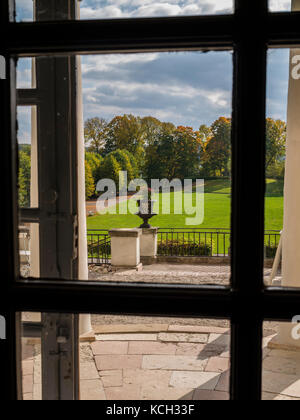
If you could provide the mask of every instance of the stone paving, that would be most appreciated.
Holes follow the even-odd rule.
[[[160,324],[132,325],[95,325],[96,341],[81,343],[80,371],[81,400],[229,400],[229,374],[230,340],[229,329],[211,326]],[[268,349],[268,343],[275,336],[265,334],[264,343],[263,400],[300,400],[300,352]],[[29,340],[23,344],[23,393],[26,400],[41,400],[41,362],[39,345]]]
[[[228,285],[230,281],[231,266],[222,264],[208,265],[200,265],[176,264],[172,264],[155,264],[143,267],[141,271],[127,269],[119,270],[116,272],[106,272],[111,269],[109,267],[93,266],[89,266],[89,280],[108,282],[138,282],[172,284],[180,283],[185,284],[207,284]],[[265,282],[267,282],[272,270],[267,268],[264,271]]]

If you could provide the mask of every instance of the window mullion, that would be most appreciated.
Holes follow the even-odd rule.
[[[258,302],[262,302],[261,297],[263,290],[263,264],[264,254],[263,250],[264,220],[265,164],[265,120],[266,42],[264,38],[264,29],[267,13],[267,0],[237,0],[236,5],[236,12],[240,27],[236,48],[234,62],[233,149],[233,190],[232,213],[232,285],[237,301],[232,323],[231,398],[237,400],[261,400],[262,340],[262,316],[260,308],[255,306]],[[253,32],[254,17],[257,30]],[[251,235],[246,234],[251,231]]]

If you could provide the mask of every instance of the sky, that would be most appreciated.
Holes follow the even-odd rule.
[[[131,114],[142,117],[151,115],[163,121],[192,127],[197,130],[201,124],[209,125],[220,116],[230,117],[232,109],[232,51],[222,51],[205,53],[193,51],[189,52],[126,54],[82,56],[84,118],[100,117],[110,120],[116,115]],[[83,0],[81,6],[82,16],[87,18],[100,17],[100,4],[105,4],[104,9],[111,14],[112,9],[106,7],[115,7],[122,11],[122,16],[126,13],[137,13],[143,7],[158,4],[169,4],[184,11],[188,5],[197,4],[203,13],[220,13],[231,5],[231,0],[208,0],[192,2],[191,0],[170,0],[166,3],[162,1],[138,0]],[[267,115],[273,118],[286,120],[286,113],[288,78],[288,49],[283,50],[270,50],[268,56],[267,99]],[[18,110],[19,132],[19,143],[30,143],[30,108],[20,106]],[[31,88],[31,59],[20,59],[18,65],[18,87]],[[24,11],[27,4],[32,4],[32,0],[17,0],[23,6],[22,13],[18,15],[30,18],[29,13],[31,9],[27,6],[27,15]],[[274,0],[273,5],[281,6],[281,10],[291,2]],[[219,6],[212,9],[211,3]]]
[[[233,0],[82,0],[80,3],[80,14],[82,19],[128,18],[129,17],[143,17],[166,16],[201,15],[208,14],[217,14],[232,13],[233,9]],[[21,21],[32,20],[32,0],[16,0],[17,20]],[[290,11],[291,5],[291,0],[269,0],[269,7],[271,11]]]

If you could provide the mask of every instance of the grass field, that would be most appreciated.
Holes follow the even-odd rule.
[[[179,199],[178,193],[170,193],[171,197],[171,214],[167,215],[161,214],[162,202],[161,194],[155,209],[159,215],[151,219],[150,223],[154,226],[162,228],[182,228],[186,227],[191,228],[230,228],[230,204],[231,200],[230,191],[230,180],[217,180],[215,181],[205,181],[205,188],[204,213],[204,219],[203,223],[190,226],[186,226],[186,217],[191,217],[185,214],[174,214],[174,202]],[[283,210],[283,181],[267,179],[266,200],[266,229],[278,230],[282,230]],[[96,216],[88,217],[87,222],[88,229],[101,229],[138,227],[141,223],[141,219],[134,215],[110,214]],[[252,191],[249,191],[249,203],[253,196]],[[120,205],[123,210],[127,203],[121,203]],[[197,193],[193,193],[194,204]]]

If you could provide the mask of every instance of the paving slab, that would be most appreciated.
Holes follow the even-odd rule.
[[[29,393],[33,393],[33,375],[26,375],[22,377],[22,385],[23,393],[25,394]]]
[[[34,361],[32,360],[26,360],[22,362],[22,373],[24,376],[27,375],[33,375],[34,369]]]
[[[280,394],[292,397],[300,398],[300,380],[299,376],[282,374],[283,373],[275,373],[267,371],[263,371],[263,389],[265,392],[269,392],[277,394]]]
[[[228,370],[230,366],[230,361],[228,358],[216,357],[211,357],[208,362],[207,367],[206,365],[205,371],[210,372],[220,372],[220,373],[224,372]]]
[[[199,360],[197,356],[172,356],[152,355],[150,356],[143,356],[143,360],[142,367],[143,369],[178,370],[187,371],[185,370],[196,371],[204,371],[208,361],[207,359]]]
[[[123,369],[123,378],[124,384],[129,384],[154,386],[158,385],[168,387],[171,378],[172,372],[170,371],[153,370],[137,369]]]
[[[140,395],[141,387],[138,385],[127,385],[122,387],[118,387],[106,388],[105,391],[106,396],[107,400],[137,400],[141,400]]]
[[[209,335],[208,343],[220,346],[224,346],[229,347],[230,345],[230,335],[226,334],[215,334],[213,333]]]
[[[208,334],[187,333],[161,333],[159,334],[158,335],[158,339],[159,341],[168,342],[178,342],[197,343],[207,343],[208,341]]]
[[[194,356],[198,356],[201,352],[203,352],[205,348],[205,344],[189,343],[177,343],[176,355]]]
[[[177,372],[173,372],[170,383],[170,387],[171,386],[178,388],[183,388],[181,387],[206,390],[214,390],[217,385],[220,378],[220,374],[215,372],[198,372],[184,371],[180,372],[176,371]]]
[[[163,343],[155,341],[151,342],[147,341],[135,342],[135,341],[129,343],[129,347],[128,354],[145,355],[175,355],[177,348],[178,347],[174,344],[170,343]]]
[[[80,383],[80,392],[81,400],[104,400],[107,398],[106,397],[102,383],[100,379],[94,379],[90,380],[81,380]]]
[[[83,363],[80,363],[80,379],[83,380],[95,379],[99,379],[99,374],[94,362],[87,362]]]
[[[225,392],[229,392],[230,386],[230,373],[231,372],[227,371],[223,373],[222,373],[215,389],[217,391]]]
[[[104,342],[98,341],[95,342],[91,344],[92,351],[94,355],[123,355],[127,354],[128,350],[128,341],[106,341]]]
[[[300,400],[300,398],[296,398],[283,395],[274,394],[274,393],[263,392],[262,395],[262,400],[267,401],[273,401],[271,400],[277,401],[281,401],[296,400]]]
[[[30,345],[22,344],[22,359],[23,361],[27,359],[31,359],[32,360],[34,356],[35,351],[34,350],[34,345]]]
[[[170,401],[184,400],[189,401],[193,399],[194,390],[190,388],[183,388],[163,387],[158,384],[154,385],[146,385],[142,387],[141,392],[141,400]]]
[[[108,371],[101,371],[100,370],[99,375],[102,381],[104,388],[111,387],[119,387],[123,386],[123,374],[122,370],[110,370]]]
[[[99,341],[156,341],[157,337],[157,334],[147,333],[143,334],[97,334],[96,336],[96,340]]]
[[[300,365],[299,360],[290,358],[281,357],[273,356],[270,353],[265,359],[263,363],[263,369],[266,371],[270,371],[276,373],[281,373],[289,375],[298,375],[300,380]]]
[[[230,397],[229,393],[225,392],[214,391],[206,390],[196,389],[194,393],[193,400],[204,401],[219,401],[228,400],[231,398]]]
[[[142,362],[142,356],[138,355],[105,355],[101,356],[96,356],[95,359],[97,368],[99,371],[106,370],[116,370],[130,368],[141,368]]]

